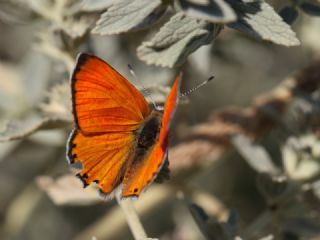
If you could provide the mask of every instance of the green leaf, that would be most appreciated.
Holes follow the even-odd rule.
[[[240,1],[236,0],[228,0],[228,1],[238,14],[239,18],[237,22],[228,24],[229,27],[234,28],[238,30],[248,34],[258,39],[261,39],[273,42],[274,43],[286,46],[296,46],[300,44],[300,41],[296,38],[296,34],[292,30],[288,24],[284,22],[281,18],[270,5],[263,1],[255,0],[244,0]]]
[[[93,29],[93,33],[101,34],[102,35],[117,34],[133,30],[137,30],[148,26],[152,24],[156,21],[161,17],[165,10],[164,6],[162,6],[161,0],[121,0],[112,5],[106,12],[102,14],[96,24],[95,28]]]
[[[199,20],[186,16],[181,12],[174,15],[160,30],[150,41],[144,42],[139,46],[137,51],[138,57],[149,64],[153,64],[165,67],[175,67],[181,65],[189,55],[201,46],[210,43],[218,34],[222,30],[222,25],[213,24],[203,20]]]
[[[310,15],[313,16],[320,16],[320,4],[309,2],[305,1],[307,2],[302,3],[300,6],[300,7],[305,13]]]
[[[225,2],[222,0],[217,0],[211,1],[207,0],[203,1],[195,0],[180,0],[178,1],[182,9],[185,13],[188,16],[209,21],[216,23],[225,23],[234,21],[238,18],[234,11],[230,6],[230,5]]]
[[[292,25],[297,18],[298,17],[298,13],[297,9],[292,6],[287,6],[283,8],[282,8],[279,13],[279,14],[282,18],[287,24]]]

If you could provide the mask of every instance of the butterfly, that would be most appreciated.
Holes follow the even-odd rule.
[[[153,182],[166,161],[168,150],[169,127],[178,102],[181,77],[177,76],[165,103],[163,111],[152,109],[142,94],[130,82],[103,60],[95,56],[84,53],[80,53],[77,58],[76,65],[71,78],[72,104],[75,126],[70,135],[67,144],[67,159],[70,164],[77,162],[82,163],[82,169],[77,175],[82,181],[85,187],[93,183],[97,183],[101,193],[105,196],[113,196],[116,189],[120,189],[120,198],[138,197],[144,189]]]

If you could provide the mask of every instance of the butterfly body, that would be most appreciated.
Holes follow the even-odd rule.
[[[110,195],[116,188],[121,187],[121,198],[140,196],[141,191],[153,181],[159,172],[167,157],[169,126],[177,101],[180,80],[177,78],[165,106],[163,113],[155,109],[151,110],[146,100],[134,86],[103,60],[89,54],[80,54],[72,78],[72,94],[73,112],[76,126],[70,135],[67,146],[67,156],[70,163],[81,162],[83,168],[77,175],[82,181],[85,187],[94,182],[98,184],[100,191],[105,195]]]
[[[138,158],[146,154],[150,149],[156,143],[159,138],[160,129],[161,127],[162,113],[156,110],[153,110],[150,115],[145,121],[137,132],[136,137],[136,154],[137,158]]]

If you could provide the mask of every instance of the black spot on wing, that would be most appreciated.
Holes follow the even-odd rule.
[[[79,173],[75,175],[80,179],[83,184],[83,188],[86,188],[89,184],[87,182],[87,178],[88,178],[87,174],[80,175],[82,174]]]

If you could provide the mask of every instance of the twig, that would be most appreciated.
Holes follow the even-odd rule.
[[[131,199],[129,199],[121,200],[119,195],[117,195],[116,198],[118,203],[126,217],[126,219],[133,235],[134,237],[134,239],[139,240],[147,239],[147,236],[145,231],[137,214],[136,210],[135,210]]]
[[[108,210],[106,214],[100,219],[87,228],[82,230],[74,239],[79,240],[87,240],[94,236],[98,239],[115,239],[119,234],[123,237],[126,233],[126,221],[128,221],[124,215],[120,207],[114,206],[112,209]],[[151,187],[145,195],[141,198],[135,202],[135,209],[139,216],[144,216],[148,214],[154,214],[157,210],[157,206],[164,206],[175,198],[175,194],[176,190],[164,184],[158,184]],[[106,223],[109,226],[106,229]]]

